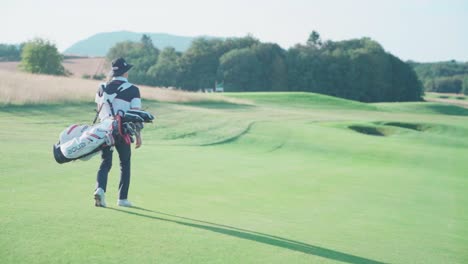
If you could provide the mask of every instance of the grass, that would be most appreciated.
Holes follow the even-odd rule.
[[[94,101],[94,97],[101,81],[86,80],[77,78],[61,77],[46,75],[29,74],[20,72],[10,72],[0,70],[0,105],[48,104],[52,103],[87,102]],[[164,102],[186,103],[195,102],[209,102],[239,104],[247,104],[250,102],[239,100],[226,98],[217,94],[210,94],[194,93],[155,87],[139,86],[142,98]]]
[[[465,100],[466,98],[466,96],[462,94],[446,93],[442,93],[426,92],[425,97],[425,98],[434,99],[454,99]]]
[[[226,94],[249,104],[230,103],[230,99],[220,102],[159,102],[147,100],[143,104],[158,116],[156,122],[143,130],[144,144],[140,150],[133,150],[132,179],[129,198],[138,207],[120,208],[115,206],[119,171],[116,157],[110,176],[107,196],[109,208],[94,208],[92,196],[99,159],[61,165],[54,163],[51,148],[61,130],[72,123],[91,123],[93,104],[83,102],[0,107],[0,135],[3,139],[0,163],[0,258],[2,263],[332,263],[467,263],[468,233],[467,156],[468,118],[464,108],[433,103],[364,104],[319,95],[299,93],[257,93],[252,94]],[[394,131],[387,136],[375,137],[353,131],[350,126],[382,127]]]
[[[249,100],[266,105],[270,104],[275,107],[279,105],[283,107],[308,108],[320,108],[335,109],[339,108],[346,109],[371,110],[376,110],[376,108],[371,105],[354,101],[339,98],[325,95],[315,94],[303,92],[277,92],[273,93],[263,92],[256,92],[254,93],[226,93],[226,95],[236,98]]]
[[[468,116],[468,108],[466,108],[451,104],[446,104],[435,102],[408,102],[406,103],[397,103],[399,104],[391,103],[380,103],[372,104],[378,107],[382,111],[394,112],[398,112],[420,114],[438,114],[460,116]]]
[[[439,93],[426,93],[424,97],[425,100],[430,102],[434,102],[443,103],[461,106],[465,108],[468,108],[468,104],[466,95],[460,94]]]

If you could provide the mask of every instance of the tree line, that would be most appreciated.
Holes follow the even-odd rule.
[[[463,63],[452,60],[452,61],[432,63],[423,63],[409,62],[412,66],[423,84],[426,91],[446,93],[463,93],[468,94],[468,62]]]
[[[222,83],[225,91],[232,92],[259,91],[301,91],[314,92],[366,102],[401,101],[420,101],[423,93],[423,87],[412,67],[384,50],[380,44],[369,38],[365,38],[342,41],[323,41],[317,32],[313,31],[305,43],[296,45],[286,50],[274,43],[263,43],[251,36],[238,38],[216,39],[197,38],[183,54],[170,47],[160,50],[155,47],[149,37],[144,34],[140,42],[121,42],[112,47],[106,56],[109,61],[119,57],[124,57],[135,66],[131,74],[132,81],[139,84],[180,88],[186,90],[195,91],[214,87],[216,83]]]
[[[342,41],[323,41],[317,32],[313,30],[305,43],[296,45],[286,50],[274,43],[263,43],[252,36],[238,38],[216,39],[197,38],[185,52],[178,52],[172,46],[160,50],[154,46],[150,37],[144,34],[139,42],[126,41],[118,43],[109,50],[106,58],[110,61],[121,56],[134,65],[131,74],[131,79],[134,83],[154,86],[173,87],[191,91],[196,91],[208,88],[214,88],[215,83],[222,84],[226,92],[269,91],[303,91],[319,93],[366,102],[403,101],[422,101],[423,87],[412,67],[395,56],[385,51],[380,44],[369,38],[365,38]],[[22,55],[21,68],[27,72],[61,75],[67,74],[61,63],[63,59],[54,44],[42,39],[36,39],[19,46],[10,47],[6,45],[0,46],[0,51],[7,50],[7,54],[14,56]]]
[[[21,59],[21,54],[24,44],[17,45],[7,44],[0,44],[0,62],[3,61],[20,61]]]

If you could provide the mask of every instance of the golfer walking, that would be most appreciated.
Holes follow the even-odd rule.
[[[96,95],[96,102],[98,105],[100,122],[108,118],[112,118],[116,115],[122,115],[130,109],[141,109],[141,102],[139,88],[128,82],[128,72],[133,65],[129,64],[122,58],[118,58],[112,62],[111,80],[106,84],[102,84]],[[116,205],[120,206],[131,207],[132,205],[128,199],[128,192],[130,183],[131,169],[131,150],[130,145],[125,142],[122,138],[115,138],[115,148],[118,152],[120,163],[120,170],[119,197]],[[112,166],[112,161],[113,151],[111,147],[107,147],[102,150],[102,161],[97,174],[97,179],[96,188],[94,194],[95,202],[95,206],[102,207],[106,207],[105,196],[109,171]],[[139,133],[136,134],[136,148],[140,147],[142,143]],[[106,98],[113,98],[112,101],[108,100],[104,101],[104,94],[107,94]]]

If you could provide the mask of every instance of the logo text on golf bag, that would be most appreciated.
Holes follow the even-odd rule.
[[[86,146],[86,144],[84,143],[80,143],[79,145],[72,148],[68,150],[68,155],[69,155],[79,150],[80,150]]]

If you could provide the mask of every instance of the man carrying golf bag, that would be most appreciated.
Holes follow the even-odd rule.
[[[112,62],[112,79],[106,84],[101,84],[96,96],[96,100],[98,112],[96,118],[99,117],[101,122],[109,118],[120,118],[124,116],[126,112],[132,109],[136,110],[141,109],[141,102],[139,88],[128,82],[128,71],[133,65],[129,64],[122,58],[118,58]],[[115,147],[119,156],[121,173],[120,176],[118,206],[132,207],[132,205],[128,199],[128,192],[130,183],[131,167],[131,158],[130,137],[121,136],[115,138]],[[102,150],[102,161],[97,174],[97,178],[96,189],[94,193],[95,202],[95,206],[102,207],[106,207],[105,196],[108,178],[108,174],[112,166],[112,161],[113,151],[111,147],[104,147]],[[136,148],[140,147],[142,143],[140,134],[139,132],[140,128],[136,128]]]

